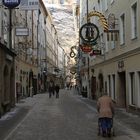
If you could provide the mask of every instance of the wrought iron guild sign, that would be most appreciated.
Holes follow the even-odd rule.
[[[75,54],[74,49],[76,49],[76,46],[72,46],[71,48],[70,57],[73,58],[76,56],[76,52]]]
[[[80,36],[83,41],[87,43],[92,43],[96,42],[96,41],[99,36],[99,31],[98,27],[94,24],[89,22],[89,23],[83,25],[80,29]]]

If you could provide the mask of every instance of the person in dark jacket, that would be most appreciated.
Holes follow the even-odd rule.
[[[59,98],[59,92],[60,88],[58,84],[56,84],[55,89],[56,94],[56,98]]]
[[[53,93],[54,96],[54,91],[55,89],[53,81],[50,81],[48,89],[49,93],[49,97],[50,99]]]

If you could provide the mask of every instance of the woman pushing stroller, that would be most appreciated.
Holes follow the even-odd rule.
[[[99,124],[99,133],[101,132],[103,137],[107,136],[110,137],[111,135],[111,130],[113,123],[112,125],[113,121],[114,109],[114,104],[112,100],[107,94],[108,93],[104,93],[104,95],[103,95],[98,99],[97,104],[97,109],[99,113],[98,126]]]

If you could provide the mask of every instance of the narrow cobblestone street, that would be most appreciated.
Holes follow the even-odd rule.
[[[32,98],[28,98],[23,100],[17,104],[16,108],[15,108],[17,112],[10,118],[7,114],[0,119],[0,128],[4,127],[4,120],[6,124],[6,120],[10,122],[14,117],[18,120],[14,126],[14,128],[9,129],[5,127],[5,132],[1,133],[1,140],[94,140],[110,139],[119,140],[140,140],[140,120],[139,116],[126,113],[122,110],[117,110],[117,112],[114,120],[115,132],[115,137],[107,138],[102,137],[97,135],[97,120],[98,118],[95,103],[96,102],[82,97],[78,95],[72,90],[60,90],[60,98],[56,100],[55,96],[49,99],[48,94],[40,94],[36,95]],[[16,118],[14,115],[18,116]],[[6,118],[7,115],[9,118]]]

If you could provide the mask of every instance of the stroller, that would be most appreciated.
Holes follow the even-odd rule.
[[[99,118],[98,121],[98,136],[101,135],[104,137],[106,137],[109,136],[107,137],[115,136],[115,133],[113,125],[113,118]]]

